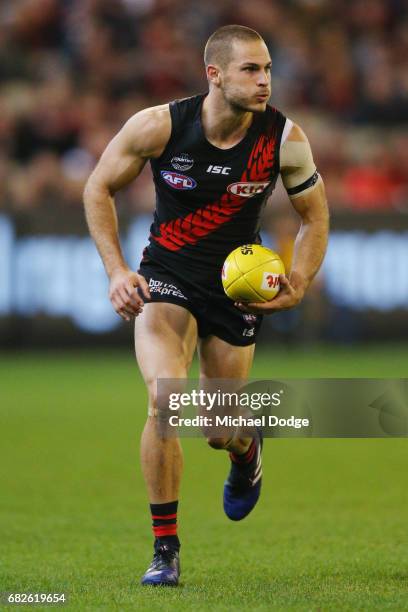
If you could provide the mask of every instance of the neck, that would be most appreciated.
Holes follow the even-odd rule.
[[[202,111],[202,125],[206,137],[211,143],[220,148],[229,148],[233,146],[243,139],[253,120],[253,113],[248,111],[243,111],[232,108],[219,94],[217,90],[211,89],[204,101]]]

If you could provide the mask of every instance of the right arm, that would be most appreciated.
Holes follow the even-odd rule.
[[[146,109],[131,117],[120,131],[107,146],[85,186],[84,197],[85,212],[89,230],[101,257],[110,281],[109,297],[116,311],[126,320],[141,313],[143,302],[135,288],[140,287],[146,297],[150,297],[148,286],[144,278],[129,268],[125,261],[119,240],[117,216],[114,199],[114,193],[127,185],[139,175],[147,160],[161,155],[170,137],[171,129],[171,119],[168,104]]]

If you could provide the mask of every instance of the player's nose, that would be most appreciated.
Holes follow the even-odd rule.
[[[269,77],[266,73],[262,72],[260,72],[258,77],[258,81],[257,82],[258,86],[269,89]]]

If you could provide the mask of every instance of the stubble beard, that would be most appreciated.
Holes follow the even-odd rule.
[[[238,95],[234,95],[234,92],[230,93],[224,90],[224,98],[227,103],[230,107],[233,112],[237,114],[246,113],[246,112],[259,113],[265,112],[266,108],[266,103],[255,103],[251,104],[246,100]]]

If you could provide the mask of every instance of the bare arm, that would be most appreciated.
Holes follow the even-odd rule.
[[[304,195],[300,195],[296,198],[291,198],[292,203],[301,218],[301,225],[296,238],[294,253],[290,275],[290,282],[295,288],[301,284],[305,291],[320,268],[327,248],[329,225],[329,216],[323,180],[320,178],[312,190]]]
[[[327,246],[329,226],[329,214],[323,181],[317,173],[308,141],[304,133],[297,125],[294,125],[281,152],[281,172],[283,183],[287,190],[292,204],[301,218],[301,225],[296,238],[293,261],[289,279],[285,275],[280,276],[281,289],[277,297],[269,302],[245,305],[239,304],[241,310],[262,314],[266,314],[296,306],[302,299],[307,288],[318,271],[322,263]]]
[[[171,128],[171,121],[168,104],[139,112],[130,119],[108,145],[87,182],[84,192],[84,201],[86,217],[90,233],[95,242],[110,280],[109,296],[116,311],[126,320],[140,313],[144,301],[137,294],[136,287],[140,286],[146,297],[150,297],[147,284],[142,276],[130,270],[125,261],[119,240],[118,225],[114,196],[117,191],[127,185],[138,176],[149,158],[158,157],[164,149],[170,136]]]

